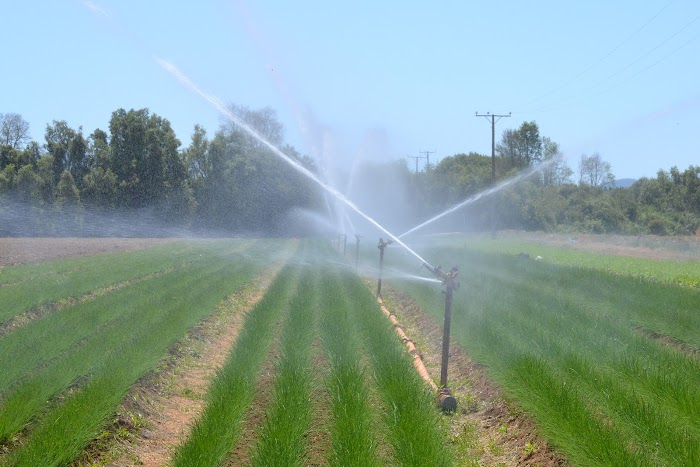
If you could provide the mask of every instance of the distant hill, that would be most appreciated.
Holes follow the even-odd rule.
[[[637,181],[636,179],[626,178],[622,178],[624,179],[616,179],[612,184],[608,184],[602,185],[606,188],[627,188],[629,187]]]

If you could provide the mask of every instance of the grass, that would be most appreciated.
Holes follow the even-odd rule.
[[[315,317],[318,311],[318,272],[308,267],[301,275],[299,287],[290,303],[280,343],[280,353],[275,370],[276,375],[272,402],[265,413],[265,421],[259,432],[257,445],[250,464],[257,466],[302,466],[306,464],[305,459],[306,442],[304,438],[310,426],[312,408],[311,393],[311,346],[315,333]]]
[[[287,310],[286,303],[298,282],[299,268],[294,266],[286,266],[273,282],[262,299],[248,315],[234,347],[225,364],[217,374],[207,395],[207,402],[205,410],[195,423],[189,437],[178,449],[174,457],[174,464],[181,466],[202,466],[219,465],[226,457],[240,435],[241,424],[244,412],[253,400],[256,376],[262,364],[272,339],[274,326]]]
[[[465,240],[452,240],[462,247],[470,250],[509,255],[514,255],[524,252],[528,252],[532,258],[539,256],[543,257],[545,262],[553,264],[598,270],[656,281],[678,284],[689,287],[700,288],[700,270],[697,266],[697,261],[687,260],[667,260],[610,255],[601,253],[577,250],[562,247],[548,246],[532,241],[474,238],[469,238]]]
[[[374,371],[372,375],[380,395],[386,406],[384,416],[384,420],[388,427],[389,441],[393,446],[396,460],[403,465],[449,465],[451,462],[435,401],[435,394],[431,394],[426,386],[413,367],[408,355],[397,338],[389,323],[379,310],[375,299],[356,275],[346,271],[340,275],[344,287],[344,292],[352,304],[352,311],[355,315],[363,340],[364,347]]]
[[[140,308],[142,319],[130,319],[131,325],[120,344],[101,349],[89,372],[79,376],[74,388],[49,404],[30,426],[24,441],[6,458],[9,465],[63,465],[75,459],[86,444],[99,434],[133,383],[147,372],[155,368],[171,346],[191,328],[215,309],[217,303],[226,295],[238,289],[261,267],[252,263],[233,262],[234,256],[211,256],[205,263],[183,275],[180,281],[172,277],[157,288],[161,292]],[[57,361],[65,362],[54,369],[71,368],[65,361],[58,358],[46,361],[42,374],[61,378],[60,371],[51,372],[51,365]],[[19,405],[21,398],[12,398],[13,391],[22,391],[25,386],[20,382],[11,388],[6,402],[18,401],[2,408],[8,410]],[[43,391],[43,384],[30,377],[26,383],[29,387]],[[142,291],[125,304],[134,306]],[[8,415],[7,419],[16,420],[16,416]]]
[[[20,313],[47,303],[55,303],[69,298],[81,296],[99,289],[183,266],[202,255],[211,255],[215,252],[197,243],[175,242],[132,252],[111,254],[0,268],[0,303],[4,304],[0,310],[0,324]]]
[[[203,273],[220,262],[213,262],[215,255],[226,254],[226,250],[214,252],[212,247],[204,257],[197,250],[193,260],[176,270],[164,275],[152,277],[145,281],[137,282],[91,301],[76,304],[58,313],[49,314],[7,335],[0,339],[0,367],[4,369],[0,376],[0,394],[4,393],[20,377],[30,374],[37,369],[48,366],[74,351],[82,345],[88,345],[103,338],[108,340],[114,338],[115,331],[111,328],[129,327],[133,320],[137,322],[144,313],[144,309],[149,309],[168,299],[192,288],[197,280],[197,275]],[[127,335],[128,329],[117,332],[117,337]],[[109,269],[104,264],[102,269]]]
[[[410,360],[372,296],[357,276],[347,269],[326,263],[326,257],[333,255],[328,247],[306,241],[298,258],[301,278],[288,279],[287,292],[282,297],[273,284],[256,311],[250,314],[226,365],[218,375],[207,397],[209,404],[175,457],[175,465],[217,465],[225,461],[239,441],[244,414],[253,401],[257,373],[269,350],[273,324],[281,319],[283,327],[275,373],[275,382],[263,422],[255,438],[257,443],[251,457],[252,465],[303,465],[307,463],[313,430],[310,424],[318,401],[329,400],[332,419],[329,423],[331,451],[326,456],[331,465],[380,465],[387,461],[405,465],[450,465],[447,443],[434,397],[414,370]],[[312,399],[314,375],[310,357],[317,332],[329,364],[325,385],[329,398]],[[380,438],[392,445],[385,460],[378,452]],[[371,404],[372,392],[377,394]]]
[[[699,412],[700,361],[650,339],[637,330],[640,326],[670,335],[696,346],[700,343],[700,328],[697,315],[698,291],[688,288],[623,274],[607,272],[602,268],[585,268],[523,260],[512,255],[490,254],[445,247],[432,250],[429,255],[439,264],[461,266],[460,282],[462,286],[455,296],[452,327],[454,339],[478,361],[488,367],[489,374],[533,417],[552,444],[564,452],[575,465],[697,465],[700,461],[700,431],[696,422]],[[422,307],[441,319],[444,303],[437,287],[415,283],[402,283],[401,287],[416,298]]]
[[[370,405],[369,382],[364,367],[360,361],[360,345],[357,326],[353,323],[350,303],[344,295],[333,293],[325,293],[322,298],[321,307],[325,311],[320,324],[321,341],[329,361],[330,370],[325,383],[331,400],[332,421],[331,428],[332,449],[328,456],[329,464],[337,466],[346,465],[379,466],[381,462],[377,454],[377,434]],[[326,270],[320,289],[328,291],[340,290],[342,284],[338,276]]]

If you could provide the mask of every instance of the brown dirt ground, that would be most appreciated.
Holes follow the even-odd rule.
[[[176,240],[165,238],[38,238],[28,238],[0,237],[0,266],[4,266],[37,262],[76,256],[85,256],[113,252],[141,249],[158,244],[170,242]]]
[[[503,231],[498,233],[498,237],[528,241],[544,245],[600,253],[608,255],[636,257],[654,259],[685,260],[700,260],[700,236],[686,236],[682,237],[664,236],[632,236],[593,234],[562,234],[535,232]]]

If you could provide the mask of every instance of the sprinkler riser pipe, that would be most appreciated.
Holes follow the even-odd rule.
[[[384,255],[384,248],[380,248],[379,270],[377,288],[377,296],[381,296],[382,278],[383,265]]]
[[[441,366],[441,374],[440,385],[443,389],[447,387],[448,360],[449,358],[450,330],[453,294],[453,287],[447,286],[445,294],[445,309],[443,333],[443,342]]]

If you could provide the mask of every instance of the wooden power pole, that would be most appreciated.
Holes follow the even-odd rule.
[[[506,118],[511,116],[511,112],[506,115],[491,114],[488,112],[485,114],[479,114],[478,111],[474,113],[478,117],[480,116],[485,117],[491,121],[492,131],[492,156],[491,160],[492,178],[492,186],[495,187],[496,185],[496,173],[495,150],[495,123],[502,118]],[[492,236],[496,237],[495,236],[495,209],[496,205],[495,201],[492,201],[491,217],[492,231]]]

